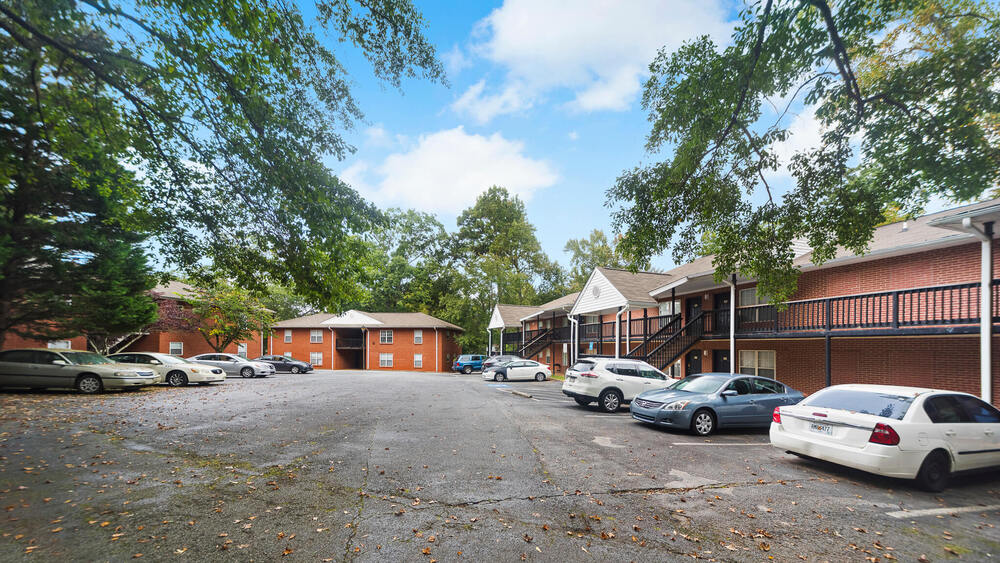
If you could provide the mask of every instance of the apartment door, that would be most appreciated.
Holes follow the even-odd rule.
[[[730,355],[728,349],[722,350],[712,350],[712,371],[715,372],[729,373],[731,369]]]
[[[685,300],[685,317],[684,322],[687,323],[702,310],[702,301],[700,297],[691,297]]]
[[[688,352],[685,357],[685,367],[686,365],[685,376],[702,373],[702,367],[701,350],[694,349]]]
[[[713,297],[713,316],[712,331],[715,333],[728,333],[730,320],[730,315],[729,311],[731,304],[730,293],[728,292],[716,293]]]

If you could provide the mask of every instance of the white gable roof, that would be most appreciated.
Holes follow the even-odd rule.
[[[489,322],[488,329],[499,329],[506,328],[498,306],[494,306],[493,312]]]
[[[580,293],[569,315],[575,315],[593,313],[610,309],[615,309],[628,305],[628,301],[625,297],[608,279],[599,269],[595,269]]]
[[[381,325],[383,323],[361,312],[354,310],[349,310],[340,315],[332,317],[322,322],[321,325],[331,326],[354,327],[372,325]]]

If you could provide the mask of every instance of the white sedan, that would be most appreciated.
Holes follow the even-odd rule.
[[[797,455],[820,459],[884,476],[913,479],[925,490],[940,491],[946,486],[952,472],[1000,467],[1000,410],[972,395],[958,392],[909,387],[855,384],[833,386],[815,393],[796,405],[779,407],[774,410],[770,433],[771,445]]]
[[[183,386],[189,383],[197,383],[201,385],[207,385],[214,382],[224,381],[226,377],[222,369],[195,363],[172,355],[153,352],[126,352],[107,356],[116,362],[135,365],[147,369],[151,369],[157,376],[157,383],[166,383],[171,386],[176,387]]]
[[[548,365],[531,360],[516,360],[499,365],[487,368],[483,371],[483,379],[501,382],[507,380],[516,380],[521,379],[543,381],[551,377],[551,371]]]

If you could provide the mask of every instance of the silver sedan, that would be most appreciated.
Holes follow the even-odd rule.
[[[252,361],[234,354],[222,353],[207,353],[194,356],[187,359],[190,361],[211,366],[220,368],[228,375],[239,375],[245,378],[260,377],[266,377],[275,373],[274,367],[268,363]]]

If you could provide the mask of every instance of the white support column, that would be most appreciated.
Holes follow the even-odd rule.
[[[730,375],[735,374],[736,359],[735,354],[735,344],[736,304],[736,276],[733,274],[730,281],[725,282],[730,286],[730,296],[729,343]]]
[[[569,362],[570,366],[576,363],[576,357],[578,353],[578,345],[577,341],[578,335],[578,321],[573,316],[567,315],[567,317],[570,323],[571,332],[570,337],[570,355]]]
[[[492,351],[492,329],[487,328],[488,336],[488,346],[487,355],[488,355],[493,352]]]
[[[499,328],[499,350],[498,354],[502,355],[504,353],[503,338],[504,331],[504,327]]]
[[[981,263],[980,316],[981,320],[980,339],[981,387],[981,399],[992,404],[992,356],[991,352],[992,336],[992,289],[993,269],[992,250],[993,222],[984,223],[982,229],[974,225],[970,218],[964,218],[961,226],[981,240]]]
[[[625,311],[621,307],[615,315],[615,353],[614,357],[617,359],[620,358],[620,347],[621,333],[620,326],[621,314]]]
[[[439,372],[441,371],[440,366],[439,340],[439,335],[438,328],[436,327],[434,328],[435,334],[435,371]]]
[[[629,309],[626,313],[626,354],[630,350],[631,346],[631,337],[630,333],[631,323],[631,310]]]

